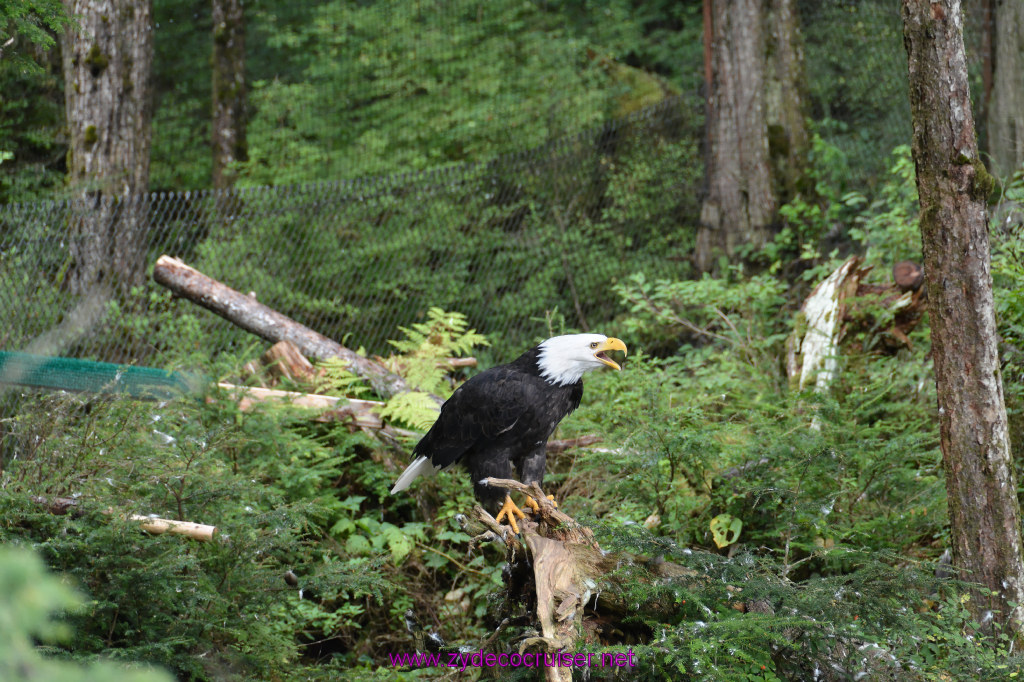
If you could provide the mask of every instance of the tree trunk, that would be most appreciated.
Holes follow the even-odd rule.
[[[980,147],[990,151],[991,145],[988,129],[994,81],[995,19],[995,6],[996,0],[981,0],[980,7],[975,9],[976,13],[981,15],[975,20],[979,23],[981,34],[980,45],[982,94],[977,100],[977,111],[978,135]],[[968,23],[973,19],[968,18]]]
[[[764,5],[763,0],[704,0],[709,3],[704,22],[711,25],[705,40],[711,39],[705,53],[710,54],[711,81],[708,85],[707,108],[707,193],[702,208],[694,262],[701,271],[711,271],[720,256],[732,257],[743,244],[758,250],[767,240],[776,208],[770,171],[765,96],[766,46],[763,29]]]
[[[1008,176],[1021,167],[1024,162],[1024,3],[1019,0],[997,0],[995,10],[994,82],[988,112],[987,138],[992,172],[998,176]]]
[[[213,31],[212,114],[213,186],[218,189],[234,186],[236,175],[230,168],[231,163],[247,160],[246,126],[245,29],[242,0],[212,0]]]
[[[809,147],[809,135],[806,123],[806,100],[804,88],[805,80],[803,49],[795,0],[768,0],[765,18],[766,54],[765,95],[767,131],[775,198],[779,206],[797,195],[797,185],[804,171]]]
[[[903,0],[904,40],[908,55],[910,95],[913,127],[913,150],[921,208],[920,220],[937,389],[940,439],[947,485],[953,556],[964,580],[980,583],[992,591],[990,596],[975,589],[969,603],[984,624],[988,614],[1020,631],[1024,606],[1011,609],[1008,602],[1024,605],[1024,575],[1017,490],[1011,456],[999,363],[989,255],[987,200],[993,181],[979,161],[968,85],[960,0]]]
[[[73,217],[72,267],[68,275],[70,289],[82,294],[97,284],[115,287],[125,293],[141,280],[144,268],[146,227],[146,201],[140,196],[148,190],[152,111],[150,81],[153,50],[150,0],[65,0],[66,12],[77,20],[65,30],[63,52],[65,104],[70,140],[68,156],[69,182],[83,201]]]

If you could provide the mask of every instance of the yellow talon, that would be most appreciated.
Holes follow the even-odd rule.
[[[527,495],[526,502],[526,506],[531,508],[532,512],[537,513],[540,511],[539,504],[531,497]],[[551,501],[552,505],[557,508],[557,503],[555,500],[553,495],[546,495],[547,499]]]
[[[494,519],[500,524],[503,517],[507,517],[508,523],[516,535],[520,532],[515,518],[525,519],[525,514],[512,502],[511,497],[507,495],[504,504]]]

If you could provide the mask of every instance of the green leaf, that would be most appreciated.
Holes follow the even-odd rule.
[[[407,556],[412,549],[414,544],[413,540],[399,528],[389,523],[383,523],[381,529],[383,534],[386,539],[388,547],[391,553],[393,562],[397,565]]]
[[[726,513],[723,513],[713,518],[710,522],[710,529],[712,533],[714,542],[718,548],[723,548],[734,543],[738,540],[742,526],[742,521],[738,518]]]
[[[358,555],[363,555],[370,554],[372,550],[369,540],[361,535],[351,535],[346,542],[346,551],[351,554]]]

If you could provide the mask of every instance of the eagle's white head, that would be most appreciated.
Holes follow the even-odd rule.
[[[548,382],[562,386],[575,383],[588,371],[606,366],[619,370],[620,366],[606,355],[607,351],[620,350],[625,354],[628,348],[621,340],[598,334],[575,334],[553,337],[540,344],[538,362],[541,374]]]

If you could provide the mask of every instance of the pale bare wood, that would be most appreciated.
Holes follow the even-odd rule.
[[[601,437],[593,434],[588,434],[574,438],[548,441],[546,448],[547,454],[552,454],[562,452],[569,449],[587,447],[603,441]]]
[[[277,401],[305,408],[327,410],[320,420],[325,421],[332,419],[351,419],[356,426],[379,430],[384,426],[382,420],[375,410],[379,410],[384,404],[382,402],[316,394],[311,394],[260,387],[245,387],[219,381],[218,387],[227,390],[243,412],[251,410],[256,403],[271,401]]]
[[[174,534],[187,536],[200,541],[211,541],[216,533],[216,526],[183,521],[179,521],[135,514],[129,514],[126,518],[140,523],[143,530],[153,534],[160,534],[167,532]],[[114,514],[113,510],[108,510],[107,514]]]
[[[863,257],[852,256],[814,288],[801,307],[801,321],[786,342],[788,376],[793,384],[801,389],[813,384],[816,391],[821,392],[827,389],[837,370],[840,341],[861,331],[874,335],[883,330],[870,349],[892,352],[913,346],[908,335],[917,327],[925,306],[925,292],[917,279],[924,276],[921,267],[909,261],[899,262],[893,271],[896,282],[892,285],[870,284],[863,282],[873,266],[863,266]],[[879,329],[878,313],[874,310],[880,307],[893,315],[893,323],[887,328]]]
[[[528,533],[525,539],[533,558],[536,593],[537,614],[548,651],[552,653],[559,650],[572,651],[575,647],[575,635],[582,620],[582,608],[578,577],[574,569],[573,557],[562,542],[542,537],[534,533]],[[570,682],[572,678],[571,668],[555,667],[545,667],[545,679],[549,682]]]
[[[863,273],[859,267],[864,259],[854,255],[817,285],[801,307],[805,328],[796,330],[787,342],[787,365],[798,377],[798,388],[802,389],[812,383],[818,392],[827,390],[838,367],[838,347],[847,298],[854,293]]]
[[[462,368],[475,367],[479,364],[475,357],[450,357],[438,361],[438,366],[444,368]]]

